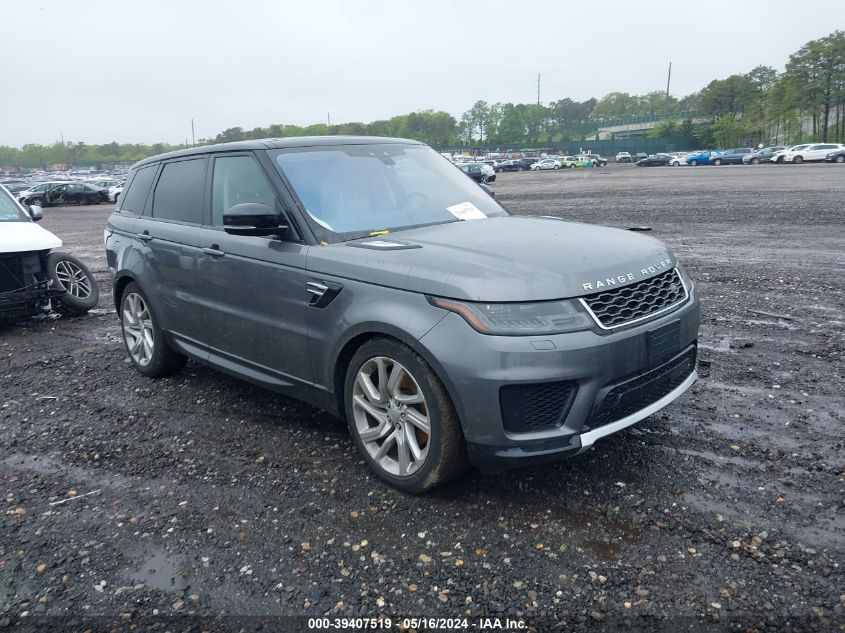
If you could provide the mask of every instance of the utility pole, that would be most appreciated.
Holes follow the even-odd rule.
[[[541,75],[542,74],[538,73],[537,80],[537,105],[540,105],[540,87]]]
[[[191,118],[191,133],[192,147],[195,146],[195,133],[194,120],[195,119]]]
[[[666,97],[668,100],[669,94],[671,75],[671,67],[672,65],[670,60],[668,71],[667,81],[666,92]]]
[[[327,125],[330,129],[331,126],[331,123],[330,112],[328,112],[327,115]]]

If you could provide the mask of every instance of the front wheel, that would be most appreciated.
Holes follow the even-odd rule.
[[[99,292],[97,283],[90,271],[79,259],[66,253],[54,252],[48,255],[46,262],[47,272],[55,287],[65,290],[65,294],[53,300],[52,304],[55,311],[64,316],[74,317],[84,315],[98,303]]]
[[[698,161],[696,160],[691,160],[690,163],[691,166],[696,166],[698,165]]]
[[[148,377],[155,378],[173,374],[184,366],[187,359],[169,346],[151,309],[147,297],[136,283],[130,282],[124,290],[120,306],[120,317],[125,345],[133,364],[140,373]]]
[[[410,348],[392,339],[378,338],[366,342],[354,355],[349,364],[344,385],[345,413],[353,440],[362,456],[378,477],[402,491],[414,494],[425,492],[454,478],[465,469],[467,462],[465,443],[456,411],[446,390],[429,365]]]
[[[835,162],[840,164],[844,162],[845,162],[845,155],[838,155],[834,160],[835,160]]]
[[[752,158],[750,162],[751,162],[752,165],[758,165],[760,162],[761,161],[757,158]]]
[[[803,161],[803,157],[800,156],[800,155],[793,157],[793,163],[797,164],[801,164]]]

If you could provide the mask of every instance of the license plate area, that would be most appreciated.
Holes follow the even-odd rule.
[[[650,366],[655,365],[677,354],[681,349],[681,335],[680,321],[676,320],[669,324],[655,330],[650,331],[646,333],[647,344],[648,362]]]

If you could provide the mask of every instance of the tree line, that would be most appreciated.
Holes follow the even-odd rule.
[[[458,119],[443,111],[424,110],[367,123],[357,122],[303,126],[278,124],[246,130],[240,127],[228,128],[212,138],[200,139],[200,145],[258,138],[342,134],[404,137],[422,141],[437,147],[478,146],[516,146],[585,139],[605,125],[645,118],[661,121],[649,133],[650,138],[681,137],[689,148],[777,142],[790,144],[806,141],[845,142],[845,32],[838,30],[827,36],[807,43],[790,56],[783,72],[761,65],[748,72],[714,80],[699,91],[679,99],[660,90],[637,96],[620,91],[578,102],[566,97],[546,104],[477,102]],[[151,145],[111,143],[93,146],[82,142],[59,142],[49,145],[28,144],[20,148],[0,146],[0,166],[45,167],[54,164],[70,165],[133,162],[155,154],[186,147],[161,143]]]

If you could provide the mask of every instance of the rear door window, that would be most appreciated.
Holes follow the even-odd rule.
[[[138,169],[128,188],[120,196],[120,207],[121,211],[125,211],[139,215],[143,213],[147,198],[157,169],[157,165],[152,165]]]
[[[206,162],[205,157],[165,163],[153,194],[152,218],[183,223],[198,224],[202,223],[205,184]]]

